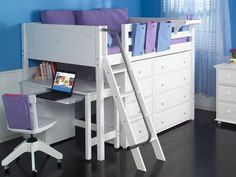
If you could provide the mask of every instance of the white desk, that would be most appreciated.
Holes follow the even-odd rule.
[[[96,90],[96,82],[90,82],[82,80],[76,80],[73,92],[73,96],[70,98],[54,102],[46,100],[48,104],[57,104],[57,106],[61,104],[73,104],[80,101],[85,100],[85,121],[80,120],[76,119],[73,119],[74,126],[85,128],[85,158],[89,161],[92,157],[91,150],[92,146],[101,144],[109,140],[114,139],[114,147],[118,149],[120,145],[119,134],[119,121],[118,114],[114,105],[112,100],[111,104],[111,93],[107,85],[105,85],[104,97],[107,98],[105,102],[105,107],[111,108],[111,105],[113,106],[113,110],[108,109],[105,113],[105,117],[114,117],[113,128],[109,127],[101,127],[104,125],[96,124],[91,123],[91,103],[97,99]],[[22,81],[22,89],[23,93],[30,94],[44,91],[51,88],[51,81],[47,80],[30,80],[28,81]],[[100,128],[105,129],[104,134],[99,136],[104,136],[104,142],[100,142],[98,135],[92,138],[91,133],[92,129],[95,131]],[[103,154],[105,150],[101,148],[99,153]],[[68,111],[74,111],[72,110],[66,110],[66,107],[65,110],[68,114],[72,114]],[[73,133],[67,136],[70,138],[69,136],[73,135]],[[46,105],[43,109],[47,109]],[[54,109],[50,112],[55,112]],[[100,122],[97,119],[96,122]],[[61,106],[60,108],[64,110]]]

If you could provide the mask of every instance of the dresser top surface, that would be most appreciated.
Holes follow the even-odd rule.
[[[213,66],[217,69],[235,69],[236,71],[236,64],[224,63],[223,63]]]

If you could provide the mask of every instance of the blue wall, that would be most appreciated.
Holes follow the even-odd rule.
[[[141,15],[144,17],[160,17],[161,5],[161,0],[149,0],[148,2],[145,0],[141,0]]]
[[[89,9],[107,7],[123,7],[128,8],[129,12],[129,16],[141,16],[141,5],[140,0],[59,0],[22,0],[24,1],[16,0],[2,0],[0,3],[1,10],[0,11],[0,71],[5,71],[10,70],[17,69],[21,68],[21,33],[20,24],[23,22],[39,21],[39,11],[46,9]]]

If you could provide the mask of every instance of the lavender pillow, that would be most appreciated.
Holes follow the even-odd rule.
[[[121,24],[124,24],[128,22],[128,10],[126,9],[119,9],[105,8],[107,9],[89,10],[85,10],[77,11],[75,12],[76,22],[77,25],[96,25],[94,26],[104,25],[108,26],[109,29],[113,29],[117,30],[120,35],[121,31]]]
[[[75,20],[74,11],[70,10],[45,10],[47,11],[42,11],[41,14],[41,22],[45,24],[63,24],[74,25],[76,24]]]

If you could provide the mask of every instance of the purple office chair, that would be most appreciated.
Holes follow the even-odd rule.
[[[37,117],[36,104],[36,99],[35,95],[30,95],[10,94],[6,94],[2,96],[3,104],[4,105],[8,129],[13,132],[27,134],[31,136],[15,148],[1,163],[5,170],[5,173],[8,174],[9,173],[9,169],[8,165],[14,160],[18,158],[21,155],[26,152],[31,152],[32,167],[32,171],[33,175],[37,175],[37,171],[35,168],[35,159],[34,152],[41,151],[57,159],[57,164],[59,169],[61,166],[61,162],[63,155],[45,143],[39,140],[32,135],[37,134],[47,130],[56,124],[56,120],[48,119],[50,118]]]

